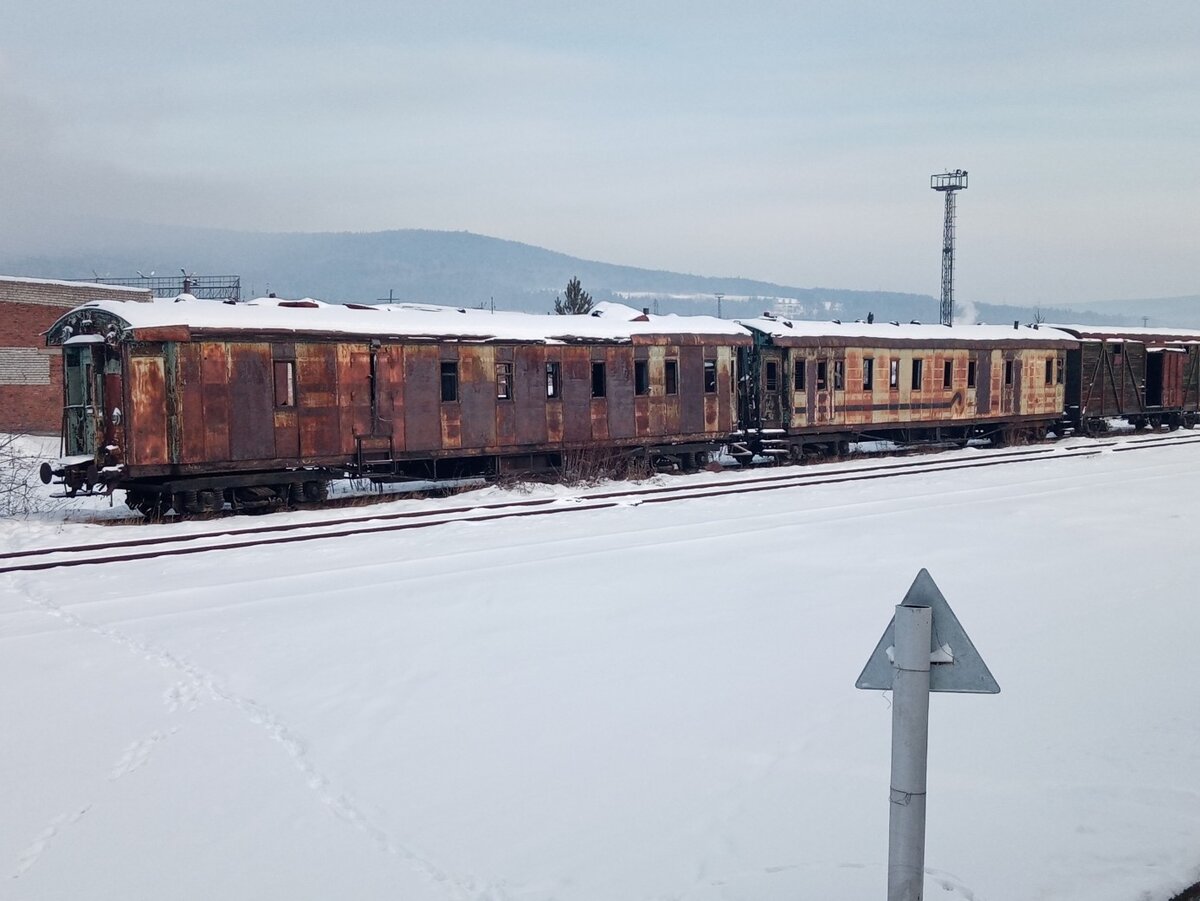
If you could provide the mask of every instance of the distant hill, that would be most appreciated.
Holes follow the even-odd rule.
[[[289,297],[309,296],[335,302],[414,301],[461,306],[548,312],[570,278],[578,277],[595,300],[614,300],[660,312],[717,314],[719,294],[721,313],[727,318],[756,315],[772,308],[799,319],[861,318],[872,312],[880,319],[937,321],[939,304],[933,296],[907,293],[790,286],[749,279],[693,275],[585,260],[530,245],[466,232],[403,230],[366,233],[254,233],[185,227],[97,226],[71,252],[14,254],[0,249],[0,274],[55,278],[125,277],[141,273],[174,274],[182,268],[197,274],[241,275],[243,298],[272,292]],[[1140,316],[1122,318],[1118,309],[1100,313],[1042,310],[1046,320],[1115,324],[1141,324]],[[988,322],[1035,319],[1035,309],[977,304],[977,317]]]

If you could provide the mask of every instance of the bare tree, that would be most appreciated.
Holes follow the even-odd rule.
[[[556,296],[555,303],[555,313],[560,315],[579,314],[585,314],[591,311],[593,304],[590,294],[582,289],[578,277],[573,277],[567,284],[565,294],[565,300],[560,296]]]
[[[43,501],[36,488],[37,459],[23,452],[19,434],[0,434],[0,516],[12,516],[25,515],[40,510],[43,506]]]

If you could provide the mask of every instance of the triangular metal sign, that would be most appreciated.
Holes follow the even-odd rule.
[[[998,693],[1000,688],[927,570],[921,569],[900,606],[932,608],[932,635],[931,644],[930,691],[969,693]],[[894,616],[855,684],[858,689],[892,690],[895,671],[892,659],[895,645],[895,620]]]

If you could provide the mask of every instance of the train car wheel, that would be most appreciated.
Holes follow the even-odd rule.
[[[328,500],[328,482],[321,480],[311,480],[303,483],[303,492],[305,500],[316,503],[320,503]]]

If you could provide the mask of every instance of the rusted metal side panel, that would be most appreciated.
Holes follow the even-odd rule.
[[[221,342],[205,342],[200,345],[203,422],[204,459],[208,462],[222,462],[230,460],[229,433],[230,402],[228,356],[228,346]]]
[[[515,347],[513,355],[515,400],[512,405],[514,414],[512,434],[505,432],[498,419],[497,431],[502,441],[511,444],[541,444],[547,442],[547,381],[545,348],[535,345]]]
[[[270,344],[264,343],[230,344],[230,381],[231,391],[230,446],[232,460],[267,460],[275,457],[273,406],[273,370]]]
[[[286,386],[279,384],[281,374],[280,367],[290,365],[292,369],[292,388],[295,389],[295,344],[291,342],[279,342],[272,345],[273,369],[273,411],[275,447],[277,458],[281,461],[295,461],[300,457],[299,416],[294,396],[292,406],[281,405],[279,397],[287,395]]]
[[[560,382],[558,398],[547,398],[545,410],[546,418],[546,439],[548,443],[559,444],[563,442],[565,433],[564,400],[566,390],[565,381],[567,370],[561,351],[555,348],[546,348],[545,353],[546,364],[555,363],[559,364],[560,372]]]
[[[1147,356],[1145,344],[1126,341],[1121,383],[1123,410],[1128,413],[1139,412],[1145,410],[1145,398],[1144,394],[1147,378]]]
[[[634,401],[633,349],[630,345],[608,349],[607,424],[608,438],[613,439],[621,439],[636,436],[636,417]]]
[[[811,384],[814,374],[810,371],[808,354],[802,348],[792,348],[789,352],[790,363],[787,375],[789,396],[791,400],[790,414],[785,419],[791,428],[802,428],[808,425],[809,395],[814,388]],[[803,371],[804,388],[800,390],[795,389],[797,371]]]
[[[734,353],[731,348],[723,346],[718,349],[717,363],[718,393],[718,418],[717,429],[720,434],[726,434],[735,428],[736,422],[736,411],[737,397],[734,388]]]
[[[342,446],[339,433],[340,417],[338,408],[336,347],[326,344],[303,343],[296,346],[298,420],[301,455],[306,458],[339,453]]]
[[[665,363],[667,356],[667,349],[663,346],[650,346],[648,350],[647,359],[649,387],[648,405],[647,403],[649,425],[646,433],[647,437],[656,437],[666,434],[669,429],[668,409],[665,394]]]
[[[988,351],[975,352],[976,358],[976,415],[981,416],[990,416],[992,412],[992,386],[992,353]]]
[[[440,400],[440,371],[441,351],[437,345],[418,345],[404,347],[404,403],[405,451],[412,452],[438,450],[441,446],[441,407],[457,404],[442,404]]]
[[[592,439],[591,394],[591,361],[590,350],[585,347],[564,347],[562,351],[563,395],[562,409],[563,417],[563,441],[568,444],[587,442]]]
[[[178,407],[177,413],[178,441],[181,463],[206,462],[205,433],[204,391],[202,367],[202,346],[196,342],[177,345],[176,396]]]
[[[1169,352],[1163,352],[1163,407],[1182,408],[1184,400],[1184,365],[1187,359],[1184,354]]]
[[[495,363],[495,350],[491,345],[459,348],[459,389],[461,418],[459,428],[459,443],[455,443],[449,432],[443,432],[444,446],[477,449],[493,446],[496,442],[497,393]],[[450,421],[444,415],[443,427]]]
[[[405,349],[398,345],[389,345],[382,348],[377,357],[378,402],[379,430],[381,434],[391,434],[394,450],[398,453],[406,449],[404,392],[405,378]]]
[[[700,346],[684,346],[679,349],[679,385],[680,427],[683,434],[700,434],[705,430],[704,385],[704,348]],[[790,389],[782,392],[785,396],[790,395]]]
[[[130,420],[134,425],[129,431],[130,445],[128,458],[131,464],[145,465],[167,464],[167,433],[165,366],[160,347],[154,355],[131,355],[129,362],[129,390],[131,403]]]
[[[356,343],[344,343],[336,345],[337,387],[339,418],[339,451],[344,454],[354,454],[357,449],[356,437],[373,435],[374,431],[371,413],[372,402],[371,389],[371,354],[368,346]]]

